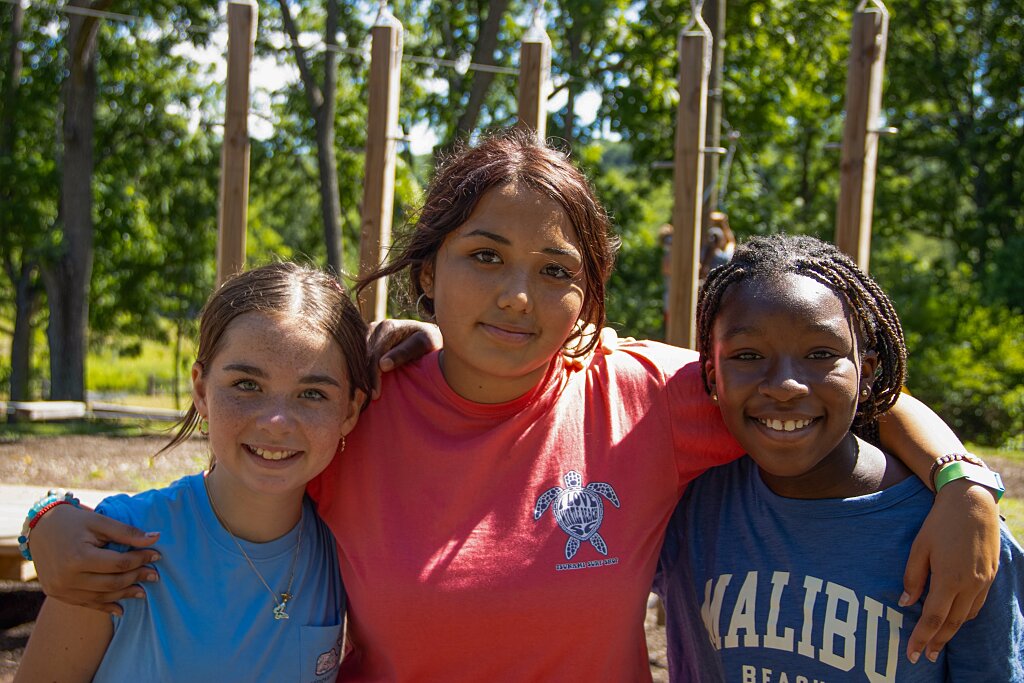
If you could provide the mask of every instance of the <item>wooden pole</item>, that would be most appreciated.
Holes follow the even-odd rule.
[[[255,0],[231,0],[228,4],[228,36],[227,81],[224,131],[221,159],[220,199],[218,217],[217,264],[217,285],[244,268],[246,235],[250,145],[248,136],[249,82],[257,26],[258,8]]]
[[[853,24],[846,94],[846,111],[840,169],[840,193],[837,211],[836,243],[839,248],[853,258],[866,273],[869,265],[873,206],[878,144],[878,124],[881,102],[888,23],[888,14],[880,8],[871,8],[855,12]]]
[[[694,349],[696,342],[695,324],[700,240],[701,234],[704,154],[709,66],[707,50],[709,38],[701,31],[683,31],[679,38],[679,100],[675,145],[673,228],[671,255],[671,269],[666,336],[667,343]]]
[[[707,13],[707,22],[713,38],[712,62],[709,83],[706,140],[706,147],[718,150],[721,140],[721,126],[723,103],[723,75],[726,20],[725,22],[726,0],[716,0],[708,4]],[[702,217],[704,225],[710,223],[710,214],[719,209],[718,179],[720,163],[720,154],[712,153],[707,156],[704,177],[704,185],[707,199],[704,203]]]
[[[517,126],[535,131],[539,140],[544,140],[546,135],[547,111],[547,87],[550,75],[551,51],[550,39],[542,27],[535,23],[523,40],[521,48],[519,73],[518,118]]]
[[[395,169],[401,70],[403,47],[403,25],[384,9],[371,30],[372,38],[369,91],[364,191],[362,209],[359,273],[362,277],[377,268],[383,260],[390,245],[393,214]],[[363,291],[359,304],[362,315],[368,321],[383,319],[387,314],[387,283],[383,280],[376,280]]]

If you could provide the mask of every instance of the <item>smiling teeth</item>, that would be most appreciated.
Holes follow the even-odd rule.
[[[760,419],[759,421],[768,428],[777,431],[784,431],[789,432],[801,429],[811,424],[812,420],[808,419],[791,420],[767,419]]]
[[[295,455],[299,451],[286,451],[288,450],[276,451],[266,450],[256,447],[249,446],[251,451],[262,458],[269,460],[282,460]]]

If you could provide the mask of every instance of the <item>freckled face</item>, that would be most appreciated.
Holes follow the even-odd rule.
[[[506,402],[529,391],[541,380],[552,358],[559,352],[580,316],[584,298],[583,257],[574,228],[560,205],[530,188],[512,184],[490,190],[482,197],[468,220],[446,238],[433,263],[424,269],[420,284],[434,303],[436,319],[443,336],[442,368],[447,382],[460,396],[482,403]]]
[[[712,331],[712,354],[706,365],[709,381],[718,398],[723,418],[733,435],[758,464],[767,483],[784,496],[787,485],[795,495],[802,484],[827,482],[831,469],[844,467],[835,460],[852,455],[844,446],[857,406],[860,389],[870,384],[878,359],[872,351],[861,358],[853,318],[842,300],[827,287],[804,275],[786,274],[766,282],[745,280],[729,288],[724,296]]]
[[[219,471],[238,494],[293,494],[326,467],[334,456],[342,436],[355,426],[362,392],[351,398],[342,350],[330,336],[295,317],[247,313],[231,321],[222,338],[220,350],[206,366],[193,365],[193,398],[199,414],[209,420],[210,445]]]

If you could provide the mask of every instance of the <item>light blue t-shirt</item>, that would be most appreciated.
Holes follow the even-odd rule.
[[[882,491],[849,499],[800,500],[780,497],[765,485],[754,462],[748,457],[710,470],[690,485],[670,524],[655,585],[666,601],[671,680],[718,680],[713,666],[706,663],[708,640],[721,659],[725,682],[791,683],[816,681],[1017,683],[1024,680],[1024,551],[1003,526],[999,573],[977,618],[965,623],[933,664],[923,658],[914,666],[905,657],[908,639],[921,615],[922,602],[903,608],[897,604],[903,589],[903,573],[912,543],[933,502],[933,494],[914,476]]]
[[[345,597],[340,578],[334,538],[306,499],[300,523],[283,537],[267,543],[252,543],[238,539],[270,587],[282,593],[287,587],[300,526],[303,533],[287,610],[290,619],[274,620],[274,600],[212,511],[201,473],[183,478],[165,488],[132,496],[120,495],[105,499],[96,510],[105,515],[146,530],[162,532],[157,547],[163,558],[155,565],[161,580],[143,585],[147,598],[122,600],[123,617],[114,617],[114,635],[94,679],[95,683],[133,681],[211,681],[217,683],[248,683],[259,681],[318,683],[335,680],[340,656]]]

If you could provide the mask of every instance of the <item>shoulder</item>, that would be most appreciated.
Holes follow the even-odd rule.
[[[595,353],[590,368],[600,371],[605,371],[619,378],[647,379],[661,385],[678,385],[696,393],[703,393],[703,384],[700,371],[699,356],[695,351],[650,340],[619,339],[613,335],[604,334],[602,338],[602,344]]]
[[[184,477],[163,488],[149,490],[136,494],[118,494],[104,499],[96,508],[97,512],[122,522],[138,526],[149,520],[165,520],[168,513],[192,502],[197,488],[203,487],[202,472]]]

